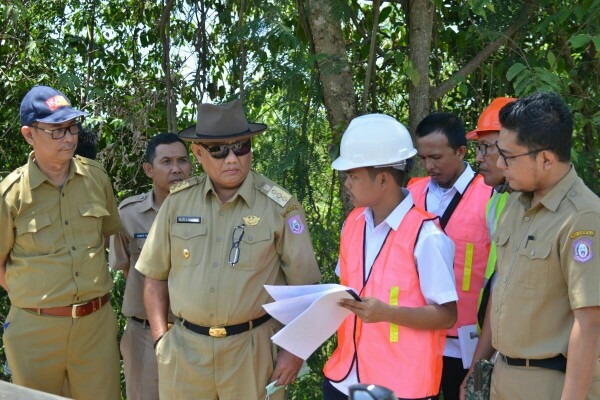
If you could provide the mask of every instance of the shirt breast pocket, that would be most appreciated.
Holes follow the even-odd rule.
[[[29,255],[36,254],[51,254],[56,251],[55,244],[55,238],[59,236],[52,231],[51,226],[51,218],[47,215],[38,215],[25,221],[19,221],[15,223],[17,236],[15,244],[15,248]]]
[[[498,266],[503,260],[509,256],[507,252],[509,251],[510,233],[501,229],[497,229],[493,235],[491,239],[496,245],[496,260]]]
[[[529,240],[521,249],[519,253],[519,258],[520,262],[516,265],[519,286],[520,285],[530,289],[545,289],[548,283],[549,266],[549,260],[552,247],[551,243],[547,242]]]
[[[202,255],[205,250],[207,235],[207,226],[202,224],[173,224],[171,230],[171,254],[172,264],[174,268],[180,267],[186,267],[200,264]]]
[[[238,270],[259,270],[265,267],[265,266],[275,254],[275,249],[271,232],[268,228],[258,227],[247,227],[240,243],[240,250],[238,263],[233,266]]]
[[[79,211],[81,218],[81,224],[78,224],[74,233],[76,240],[80,243],[91,247],[95,247],[103,243],[103,234],[102,232],[103,218],[109,216],[110,214],[104,206],[100,204],[83,204],[79,206]]]

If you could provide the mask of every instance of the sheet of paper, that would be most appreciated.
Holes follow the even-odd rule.
[[[476,346],[479,338],[476,325],[467,325],[458,328],[458,334],[461,351],[463,366],[464,370],[470,368]]]
[[[354,290],[341,285],[310,285],[311,287],[286,286],[293,289],[294,293],[298,296],[291,298],[285,295],[277,296],[284,299],[263,306],[271,315],[286,324],[279,332],[272,337],[273,342],[278,345],[305,360],[336,331],[345,318],[349,316],[351,312],[339,306],[338,301],[344,298],[355,299],[347,290]],[[280,287],[274,290],[280,295],[280,290],[286,291]],[[267,289],[271,293],[272,287]]]
[[[263,285],[272,298],[276,301],[303,296],[309,294],[325,292],[331,290],[354,290],[338,284],[317,284],[313,285]]]

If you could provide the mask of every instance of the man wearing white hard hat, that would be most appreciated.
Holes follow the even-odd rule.
[[[331,165],[334,169],[346,172],[345,186],[355,207],[346,219],[342,232],[337,272],[342,284],[353,288],[361,295],[361,301],[342,299],[341,306],[353,312],[342,324],[338,331],[338,346],[324,367],[323,399],[328,400],[347,399],[350,386],[357,383],[382,385],[392,390],[399,399],[437,399],[440,386],[445,330],[453,325],[457,317],[456,302],[457,298],[453,271],[454,245],[438,226],[436,217],[415,206],[411,195],[402,185],[416,152],[408,130],[394,118],[381,114],[371,114],[354,118],[342,137],[340,155]]]

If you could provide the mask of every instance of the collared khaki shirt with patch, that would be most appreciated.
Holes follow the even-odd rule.
[[[145,275],[158,280],[167,280],[172,311],[175,315],[198,325],[209,326],[240,324],[265,314],[262,305],[272,301],[262,285],[309,284],[318,282],[321,277],[316,261],[303,209],[296,199],[268,179],[251,170],[248,176],[233,197],[224,204],[220,202],[207,175],[192,178],[173,188],[161,208],[135,268]],[[239,261],[233,266],[229,263],[234,229],[244,223],[244,233],[239,243]]]
[[[122,306],[122,314],[128,317],[134,316],[141,319],[147,319],[143,301],[143,294],[144,276],[134,268],[146,240],[149,231],[159,210],[153,200],[153,190],[149,192],[133,196],[123,200],[119,206],[119,212],[123,227],[122,231],[110,237],[109,266],[115,270],[128,270],[128,274]]]
[[[497,245],[497,277],[493,292],[493,307],[491,311],[492,341],[494,347],[504,355],[515,358],[540,359],[553,357],[560,354],[567,355],[569,338],[574,320],[574,309],[600,305],[600,199],[586,187],[573,168],[567,174],[536,206],[530,208],[531,194],[513,192],[506,205],[493,238]]]
[[[27,164],[14,171],[0,183],[0,193],[2,197],[0,204],[0,256],[6,258],[6,280],[12,305],[23,308],[39,308],[65,306],[99,297],[110,291],[113,281],[106,262],[104,238],[120,230],[121,226],[110,180],[100,164],[87,158],[75,157],[71,162],[69,174],[62,189],[53,184],[38,168],[31,153]]]

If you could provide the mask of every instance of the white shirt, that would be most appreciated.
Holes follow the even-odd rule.
[[[442,188],[437,183],[432,180],[429,181],[428,186],[424,189],[427,191],[426,206],[427,211],[441,217],[445,211],[455,194],[458,192],[463,195],[469,184],[475,175],[475,173],[468,163],[464,162],[465,166],[465,169],[451,188]]]
[[[455,284],[453,265],[455,247],[453,242],[431,221],[426,221],[423,225],[416,242],[414,254],[419,276],[421,290],[427,304],[443,304],[458,300]],[[412,197],[409,191],[403,188],[404,200],[378,226],[374,226],[372,210],[368,207],[364,210],[366,230],[365,235],[365,273],[369,274],[373,264],[384,243],[386,237],[390,229],[397,230],[404,217],[414,204]],[[345,394],[349,394],[349,386],[358,383],[355,363],[353,363],[352,369],[346,379],[341,382],[331,382],[334,387]],[[336,268],[336,275],[340,274],[339,258]]]
[[[454,195],[458,192],[463,195],[466,190],[468,185],[476,174],[469,164],[465,162],[466,168],[450,189],[442,188],[434,181],[430,180],[426,188],[427,192],[426,203],[428,212],[435,214],[441,218],[445,212]],[[461,353],[459,340],[454,338],[447,338],[444,353],[445,356],[457,358],[461,358]]]

